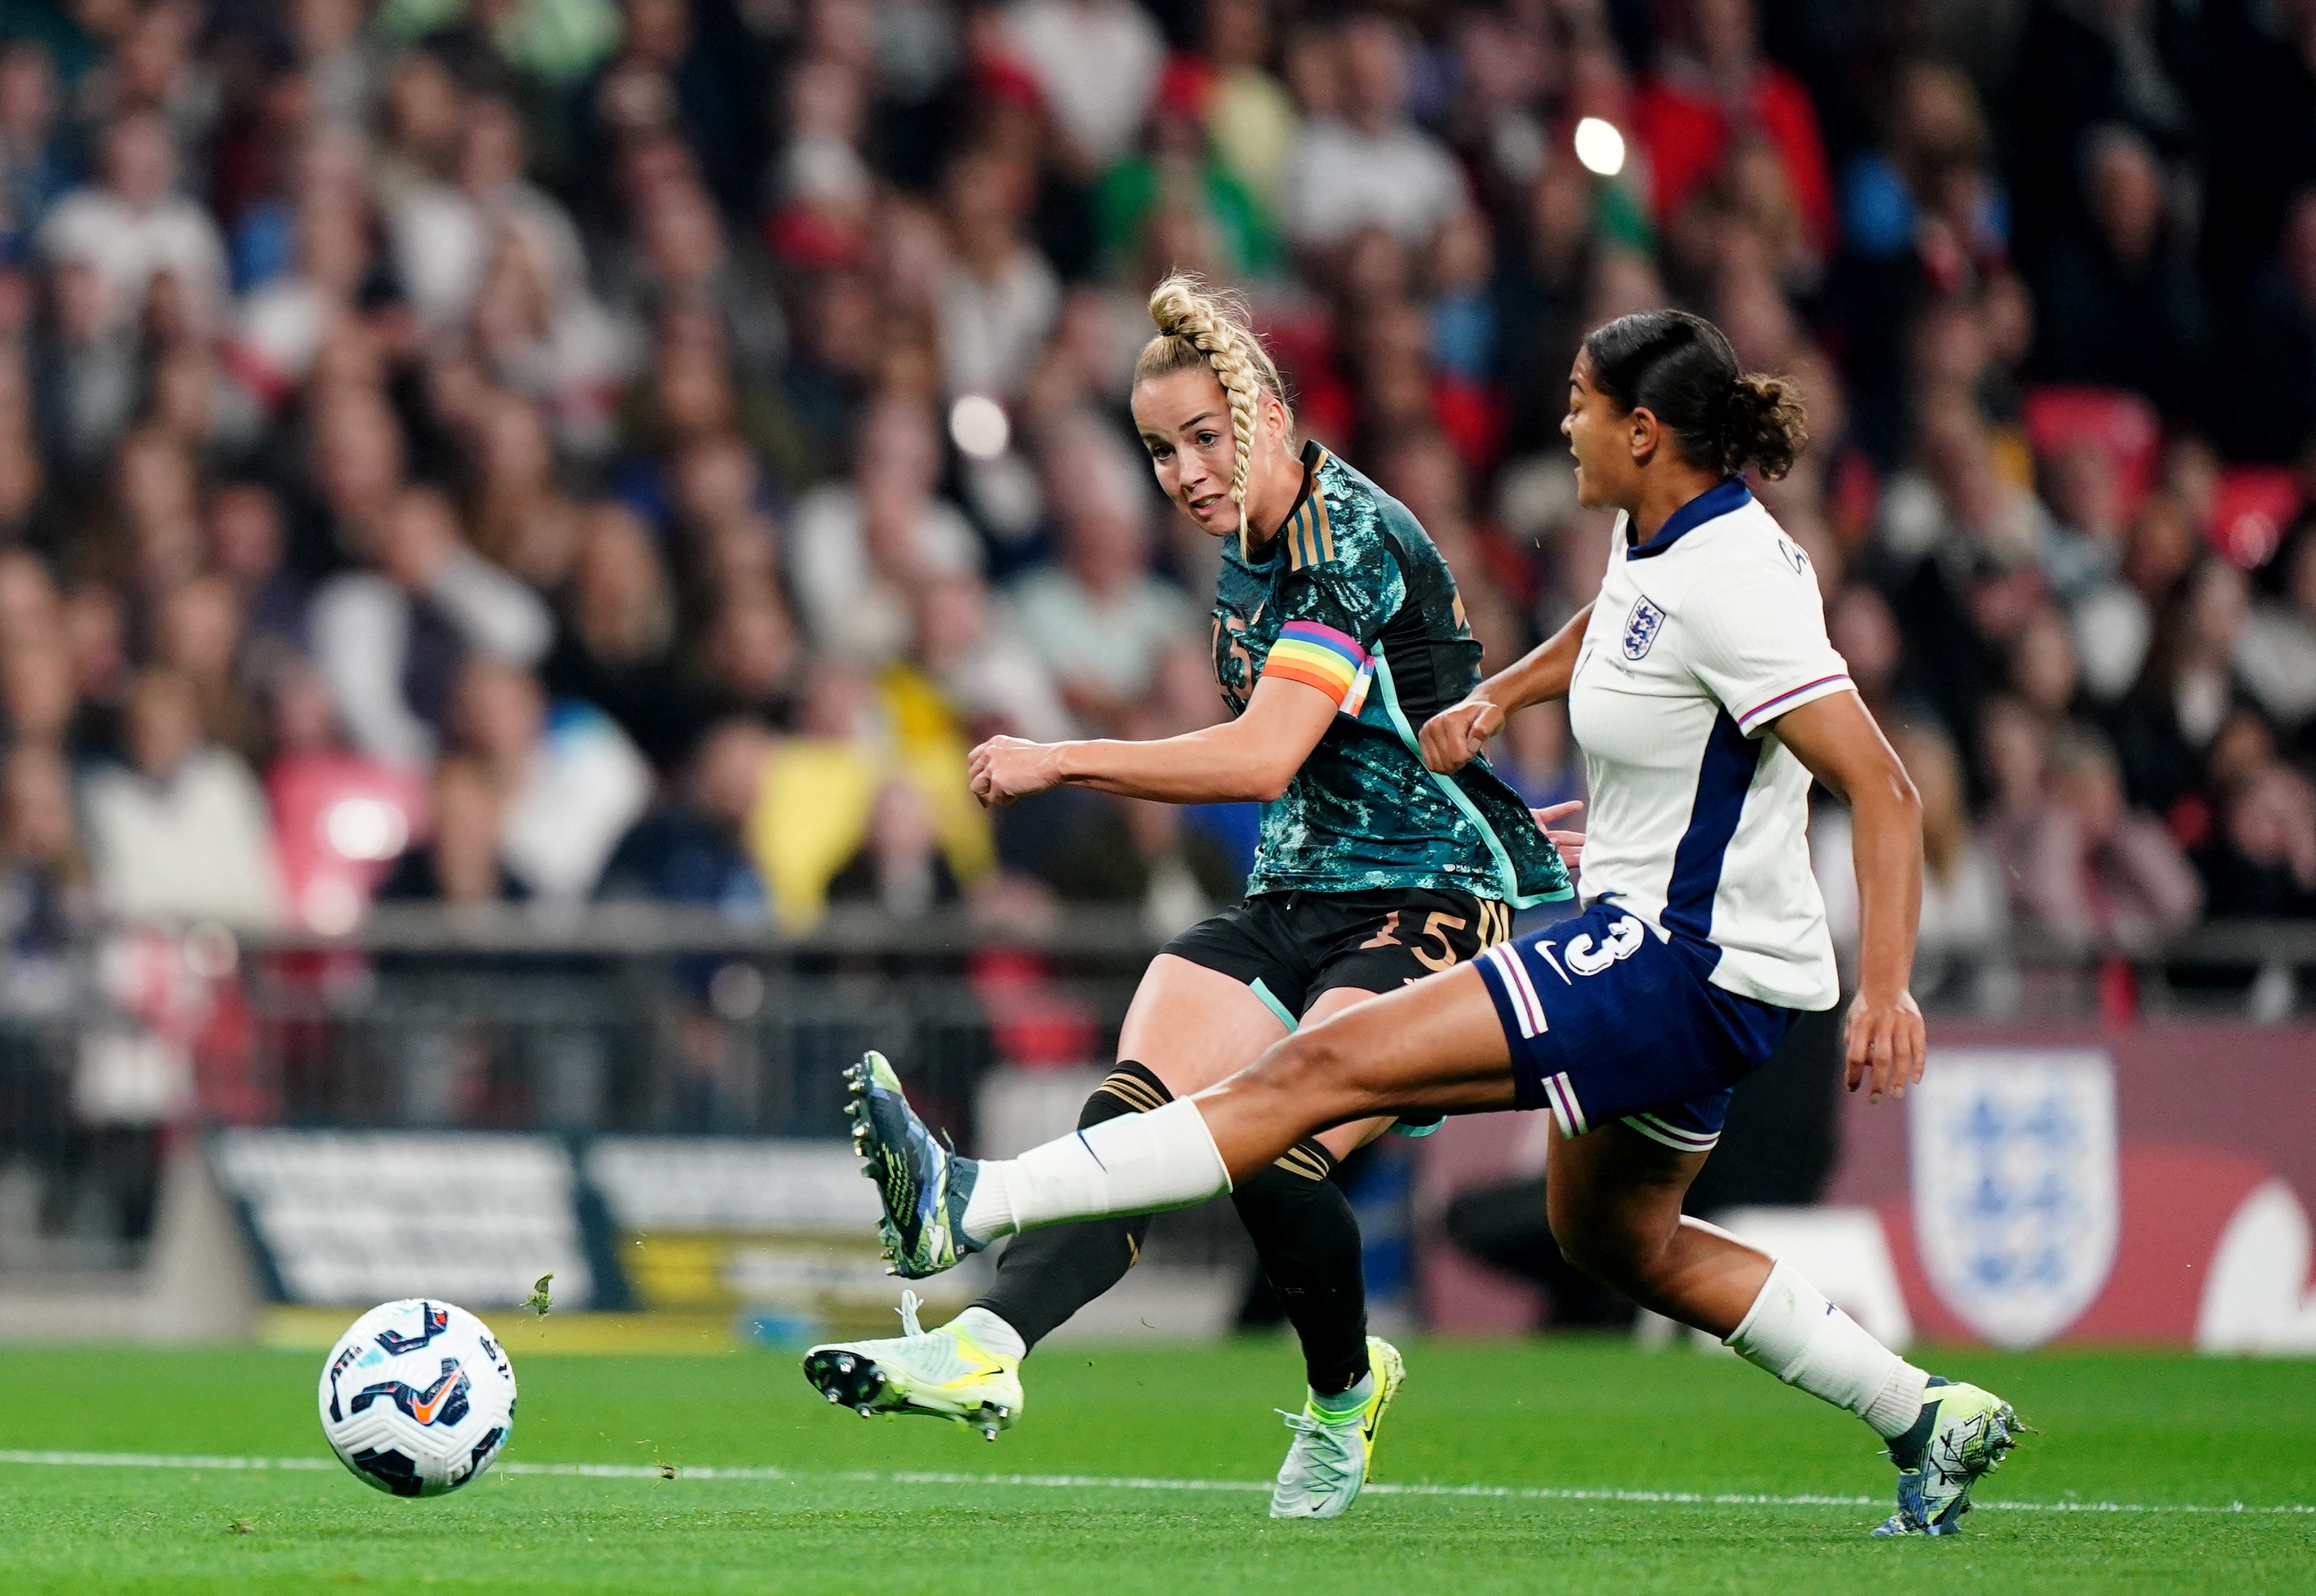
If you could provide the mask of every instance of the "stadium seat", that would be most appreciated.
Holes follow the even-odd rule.
[[[2022,400],[2022,423],[2037,459],[2046,459],[2074,444],[2089,443],[2106,448],[2113,458],[2126,504],[2134,508],[2154,483],[2160,460],[2161,424],[2153,406],[2142,396],[2125,390],[2075,385],[2048,385],[2028,388]]]
[[[391,862],[424,827],[425,789],[411,774],[356,755],[333,753],[289,756],[276,762],[266,781],[285,896],[298,922],[311,930],[336,935],[353,928]]]
[[[2305,501],[2299,473],[2291,467],[2256,465],[2232,467],[2219,474],[2205,532],[2211,545],[2233,564],[2247,570],[2258,567],[2275,554],[2284,533],[2298,516]]]

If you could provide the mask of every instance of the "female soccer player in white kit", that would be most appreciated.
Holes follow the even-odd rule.
[[[886,1238],[902,1274],[933,1273],[1002,1234],[1083,1217],[1180,1206],[1225,1191],[1314,1129],[1382,1113],[1547,1108],[1554,1122],[1545,1182],[1553,1233],[1570,1259],[1643,1306],[1717,1335],[1750,1362],[1865,1419],[1885,1440],[1898,1469],[1897,1510],[1876,1533],[1953,1533],[1976,1479],[2000,1464],[2018,1426],[2010,1407],[1987,1391],[1929,1377],[1877,1342],[1787,1265],[1680,1211],[1682,1197],[1716,1141],[1733,1085],[1765,1061],[1799,1012],[1829,1009],[1838,998],[1833,954],[1806,850],[1807,793],[1813,775],[1851,805],[1861,910],[1858,992],[1846,1022],[1848,1086],[1900,1097],[1924,1068],[1924,1026],[1908,987],[1921,886],[1920,800],[1828,640],[1810,563],[1749,492],[1739,473],[1783,474],[1803,441],[1799,408],[1775,379],[1742,374],[1722,333],[1685,312],[1649,311],[1617,319],[1589,334],[1570,374],[1569,436],[1581,503],[1620,512],[1600,595],[1553,638],[1425,725],[1420,741],[1434,770],[1458,768],[1520,707],[1563,696],[1587,760],[1592,815],[1582,858],[1583,913],[1286,1038],[1242,1073],[1155,1112],[1108,1123],[1002,1162],[962,1160],[937,1146],[875,1055],[854,1070],[856,1137],[886,1193]]]

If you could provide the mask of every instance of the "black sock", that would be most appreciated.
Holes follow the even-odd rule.
[[[1014,1235],[999,1259],[994,1284],[972,1306],[984,1308],[1010,1324],[1030,1349],[1084,1306],[1113,1288],[1138,1259],[1153,1218],[1147,1215],[1129,1218],[1109,1217],[1048,1226]],[[1153,1072],[1136,1061],[1122,1061],[1088,1099],[1079,1117],[1079,1128],[1132,1113],[1150,1111],[1171,1101],[1172,1094]]]
[[[1310,1386],[1323,1396],[1348,1390],[1369,1371],[1360,1235],[1348,1199],[1331,1176],[1336,1161],[1321,1144],[1307,1138],[1234,1190],[1233,1199],[1303,1346]]]

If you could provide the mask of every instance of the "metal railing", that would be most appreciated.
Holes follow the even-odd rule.
[[[0,1271],[134,1264],[151,1226],[159,1150],[174,1125],[221,1123],[807,1136],[842,1135],[840,1068],[872,1046],[892,1057],[930,1119],[972,1147],[978,1083],[993,1067],[1107,1063],[1133,988],[1157,943],[1134,914],[1069,912],[1032,925],[993,926],[950,911],[901,923],[872,911],[840,912],[806,936],[699,911],[609,905],[598,907],[382,908],[343,938],[291,931],[228,936],[212,925],[103,933],[36,967],[19,961],[0,982]],[[2202,926],[2156,953],[2091,958],[2026,942],[1951,967],[1926,1001],[1935,1013],[2038,1019],[2124,1015],[2290,1020],[2316,1009],[2316,923],[2221,923]]]

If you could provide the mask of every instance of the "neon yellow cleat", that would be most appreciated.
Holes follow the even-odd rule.
[[[900,1337],[820,1345],[808,1350],[802,1363],[806,1378],[833,1404],[851,1407],[865,1417],[878,1413],[913,1413],[950,1419],[979,1429],[990,1441],[1016,1421],[1025,1404],[1018,1360],[987,1351],[952,1324],[927,1332],[920,1328],[916,1314],[920,1300],[913,1291],[904,1291],[900,1310],[904,1333]]]
[[[1890,1454],[1898,1467],[1897,1511],[1872,1533],[1877,1536],[1947,1536],[1958,1533],[1961,1518],[1970,1510],[1969,1492],[1979,1479],[1999,1468],[2024,1428],[2009,1404],[1981,1387],[1932,1378],[1915,1428],[1890,1442]]]

